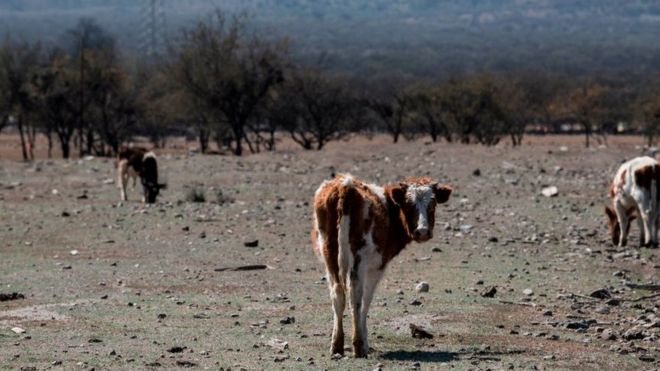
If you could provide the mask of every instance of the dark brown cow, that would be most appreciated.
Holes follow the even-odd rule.
[[[425,242],[432,238],[436,205],[447,202],[452,190],[449,186],[437,184],[428,178],[409,178],[400,183],[383,187],[364,183],[348,175],[340,175],[334,179],[323,183],[316,192],[314,203],[314,225],[312,237],[315,250],[325,263],[334,312],[334,323],[331,347],[331,354],[344,352],[344,337],[342,319],[347,294],[351,305],[353,327],[352,342],[355,357],[366,357],[369,349],[367,338],[367,314],[376,287],[388,263],[412,241]]]
[[[132,177],[135,185],[136,178],[139,177],[143,188],[143,195],[142,202],[151,203],[155,203],[160,190],[166,188],[166,185],[158,182],[158,169],[156,157],[154,153],[140,147],[130,148],[125,147],[120,149],[117,159],[118,178],[118,182],[121,189],[121,200],[127,201],[126,187],[130,176]]]

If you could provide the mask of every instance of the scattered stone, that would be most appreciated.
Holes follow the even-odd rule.
[[[14,327],[10,330],[13,332],[17,334],[21,334],[26,332],[26,330],[20,327]]]
[[[16,300],[21,299],[25,299],[25,296],[22,294],[17,292],[13,292],[8,294],[2,293],[0,293],[0,302]]]
[[[575,330],[583,329],[587,329],[589,328],[589,324],[587,322],[583,321],[570,321],[565,324],[565,328],[570,329],[577,329]]]
[[[279,351],[283,351],[289,349],[289,347],[288,342],[275,338],[273,338],[264,344],[271,348]]]
[[[472,172],[473,176],[481,176],[481,170],[477,168],[478,169],[476,169]]]
[[[160,319],[164,319],[168,316],[164,313],[161,313],[157,315],[157,318]]]
[[[482,291],[480,295],[483,297],[490,298],[494,297],[497,292],[497,291],[496,287],[492,286],[487,288],[483,291]]]
[[[523,290],[523,294],[526,296],[532,296],[534,293],[532,289],[531,289],[528,288]]]
[[[410,325],[409,323],[409,327],[411,331],[411,335],[413,338],[422,339],[432,339],[434,336],[427,331],[423,329],[423,328],[411,323]]]
[[[183,352],[186,347],[176,346],[172,347],[167,350],[169,353],[179,353]]]
[[[244,246],[247,247],[258,247],[259,243],[259,240],[251,240],[253,241],[248,241],[244,242]]]
[[[606,304],[612,306],[616,306],[620,305],[620,300],[616,298],[613,298],[607,301],[606,300]]]
[[[415,287],[416,292],[421,293],[428,292],[429,290],[429,284],[426,282],[421,282]]]
[[[295,317],[287,317],[285,318],[280,320],[280,324],[291,324],[295,323]]]
[[[605,340],[612,341],[617,339],[617,337],[611,329],[605,329],[600,335],[601,339]]]
[[[610,312],[610,311],[609,307],[605,306],[602,306],[595,309],[595,312],[601,314],[609,314]]]
[[[417,306],[421,305],[423,303],[417,299],[413,299],[410,303],[410,305]]]
[[[656,359],[652,356],[647,354],[643,354],[638,357],[638,359],[644,362],[654,362],[655,360]]]
[[[75,250],[71,250],[70,252],[70,255],[75,256],[79,255],[79,251],[74,249]]]
[[[627,340],[631,340],[642,339],[645,337],[642,328],[636,326],[629,329],[622,334],[622,338]]]
[[[195,363],[190,361],[184,360],[177,360],[176,363],[177,366],[189,368],[191,367],[195,367],[198,365]]]
[[[541,192],[543,196],[550,198],[550,197],[554,197],[558,196],[558,188],[555,186],[551,186],[549,187],[543,188]]]
[[[610,292],[606,289],[598,289],[589,294],[589,296],[594,298],[601,299],[609,299],[612,297],[611,296]]]

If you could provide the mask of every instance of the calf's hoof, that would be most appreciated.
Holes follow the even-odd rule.
[[[648,244],[647,247],[650,248],[655,249],[659,247],[658,242],[652,242]]]
[[[354,357],[357,358],[367,358],[368,354],[368,350],[366,349],[365,348],[361,340],[353,344],[353,349]]]
[[[339,340],[337,340],[332,343],[331,348],[331,356],[333,356],[337,354],[343,356],[344,354],[344,348],[343,337]]]

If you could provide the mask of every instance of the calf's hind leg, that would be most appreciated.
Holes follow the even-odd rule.
[[[345,296],[344,287],[338,282],[333,282],[334,278],[330,278],[330,295],[332,300],[333,312],[333,329],[331,347],[331,354],[344,354],[344,342],[343,321],[342,322],[345,306]]]

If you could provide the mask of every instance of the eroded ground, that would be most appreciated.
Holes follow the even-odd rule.
[[[144,208],[139,202],[138,189],[129,189],[130,202],[119,204],[112,159],[38,161],[31,164],[0,160],[0,294],[22,293],[25,297],[0,302],[0,365],[8,369],[167,369],[175,367],[250,369],[436,369],[652,369],[660,367],[660,297],[655,297],[660,269],[659,250],[638,249],[636,225],[628,249],[613,248],[607,239],[603,209],[610,175],[621,161],[641,153],[639,138],[610,139],[610,147],[584,150],[580,138],[544,138],[517,150],[416,142],[389,145],[386,138],[332,144],[325,152],[284,151],[241,158],[170,153],[159,158],[169,186],[156,206]],[[309,240],[311,201],[316,186],[334,170],[379,183],[396,181],[408,175],[428,175],[457,187],[449,203],[437,211],[434,240],[423,245],[410,245],[389,267],[370,310],[370,340],[373,351],[368,360],[332,359],[328,353],[332,318],[322,267],[311,250]],[[191,186],[204,190],[207,203],[184,201]],[[412,322],[434,335],[434,339],[412,339],[409,326]],[[559,196],[548,199],[539,193],[545,185],[558,186]],[[218,270],[254,264],[267,265],[267,269],[240,271]],[[415,286],[423,280],[430,285],[429,293],[416,293]],[[495,286],[494,298],[480,295]],[[602,288],[598,299],[589,295]],[[258,239],[258,247],[244,246]]]

